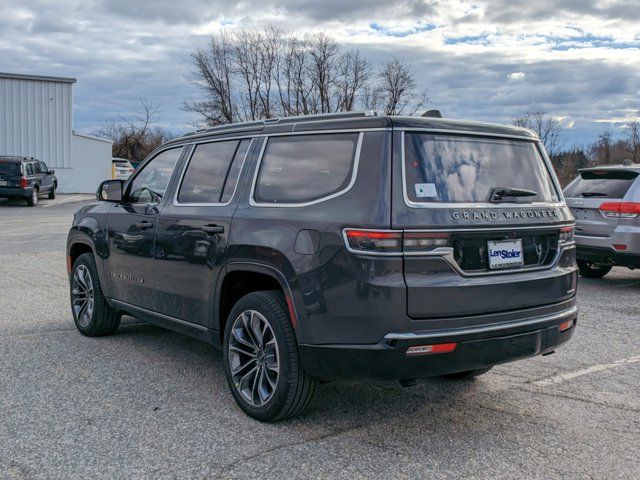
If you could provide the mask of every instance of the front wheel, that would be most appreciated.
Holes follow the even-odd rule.
[[[48,198],[51,199],[55,199],[55,192],[57,185],[54,183],[51,188],[50,193],[49,191]]]
[[[72,311],[75,324],[79,331],[84,335],[93,337],[112,334],[118,328],[120,321],[120,315],[109,306],[103,294],[94,257],[89,252],[79,256],[73,266],[70,289]]]
[[[302,412],[311,401],[317,382],[306,374],[300,364],[296,339],[283,294],[276,291],[262,291],[248,294],[240,299],[233,308],[228,318],[224,333],[223,353],[225,372],[232,395],[242,410],[250,416],[260,421],[273,422],[292,417]]]
[[[587,278],[601,278],[611,271],[612,266],[604,265],[599,265],[590,263],[584,260],[577,260],[580,275]]]

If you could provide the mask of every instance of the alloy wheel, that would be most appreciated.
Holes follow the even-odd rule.
[[[89,324],[93,315],[94,305],[94,289],[93,284],[89,270],[85,265],[78,265],[75,271],[72,282],[72,305],[78,324],[85,329]]]
[[[280,361],[278,347],[272,327],[264,316],[255,310],[246,310],[235,319],[232,327],[227,354],[234,387],[247,402],[254,406],[261,406],[268,402],[273,396],[277,386],[280,370]]]

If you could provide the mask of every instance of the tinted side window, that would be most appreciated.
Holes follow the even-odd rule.
[[[240,141],[233,141],[223,141],[197,145],[187,166],[178,195],[178,202],[183,203],[219,203],[230,165]]]
[[[33,166],[35,174],[39,174],[42,173],[40,166],[41,165],[37,162],[33,164]]]
[[[241,141],[238,147],[231,166],[227,175],[227,178],[220,201],[223,203],[230,201],[236,188],[241,170],[251,142],[250,138]]]
[[[27,163],[26,165],[25,163],[27,177],[28,176],[30,176],[34,175],[34,171],[33,164],[31,163]]]
[[[158,203],[162,198],[167,188],[170,179],[178,159],[182,151],[182,147],[178,147],[162,152],[148,162],[145,166],[132,181],[129,187],[129,193],[128,198],[131,203]]]
[[[254,195],[255,201],[262,203],[305,203],[323,198],[345,189],[351,181],[359,135],[358,133],[341,133],[275,137],[269,139],[261,163]]]
[[[39,162],[40,168],[42,173],[47,173],[49,170],[45,163],[43,162]]]

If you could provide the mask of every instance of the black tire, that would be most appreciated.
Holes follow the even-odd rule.
[[[114,333],[120,324],[120,315],[108,305],[102,291],[101,285],[95,261],[93,255],[89,253],[84,253],[77,258],[73,266],[72,274],[70,284],[70,292],[72,312],[75,324],[78,329],[83,335],[92,337],[108,335]],[[92,289],[92,296],[85,295],[93,300],[93,306],[90,312],[87,310],[78,310],[80,306],[78,300],[82,297],[78,295],[80,285],[77,279],[76,275],[80,275],[80,271],[89,275]]]
[[[318,382],[307,375],[300,365],[296,338],[291,322],[284,296],[280,291],[261,291],[245,295],[235,304],[230,313],[225,327],[223,347],[223,357],[225,372],[232,395],[242,410],[251,417],[263,422],[275,422],[298,415],[306,409],[312,398]],[[237,343],[241,335],[248,339],[247,331],[242,329],[242,315],[249,315],[250,323],[255,319],[252,312],[256,312],[262,317],[258,320],[267,322],[271,330],[262,329],[262,340],[267,339],[272,340],[263,343],[270,344],[274,338],[277,349],[274,356],[267,353],[267,345],[261,345],[259,350],[253,350],[253,355],[240,355],[230,350],[231,343],[249,349],[244,342]],[[267,365],[269,356],[276,359],[278,372],[272,392],[262,405],[257,405],[244,397],[249,394],[252,399],[257,398],[260,403],[264,399],[255,396],[255,379],[268,379]],[[242,389],[242,383],[247,374],[257,369],[254,380],[249,379],[246,384],[253,383],[251,392]],[[236,380],[231,370],[231,363],[237,364],[238,358],[244,358],[248,369],[240,368],[235,370]],[[258,377],[260,370],[260,360],[264,377]],[[261,351],[262,361],[258,357]]]
[[[26,199],[27,204],[30,206],[36,206],[38,202],[38,198],[39,192],[37,188],[34,188],[31,195]]]
[[[601,278],[611,271],[612,266],[604,265],[599,265],[590,263],[584,260],[577,260],[580,275],[587,278]]]
[[[48,195],[48,198],[51,199],[55,199],[55,191],[57,186],[56,183],[53,183],[52,187]]]
[[[442,378],[453,380],[470,380],[475,378],[486,373],[492,369],[492,367],[487,367],[485,368],[453,373],[451,374],[442,375]]]

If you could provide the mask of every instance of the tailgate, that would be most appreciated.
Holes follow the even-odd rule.
[[[553,304],[571,298],[575,291],[573,268],[555,268],[564,257],[563,242],[573,220],[568,209],[560,204],[559,190],[537,144],[533,142],[498,138],[475,138],[435,133],[417,133],[403,132],[399,141],[402,151],[397,153],[395,164],[402,167],[394,179],[392,214],[392,228],[404,230],[404,274],[407,287],[407,315],[416,320],[479,315]],[[495,198],[495,190],[501,190],[506,198]]]
[[[490,232],[482,231],[454,232],[450,234],[450,253],[445,255],[405,256],[405,279],[407,286],[407,314],[413,318],[441,318],[499,312],[556,303],[571,297],[573,288],[572,279],[563,271],[549,269],[557,260],[560,253],[560,226],[549,229],[531,230],[510,229]],[[490,246],[503,242],[510,246],[515,240],[521,249],[522,259],[521,265],[495,266],[490,265]]]

